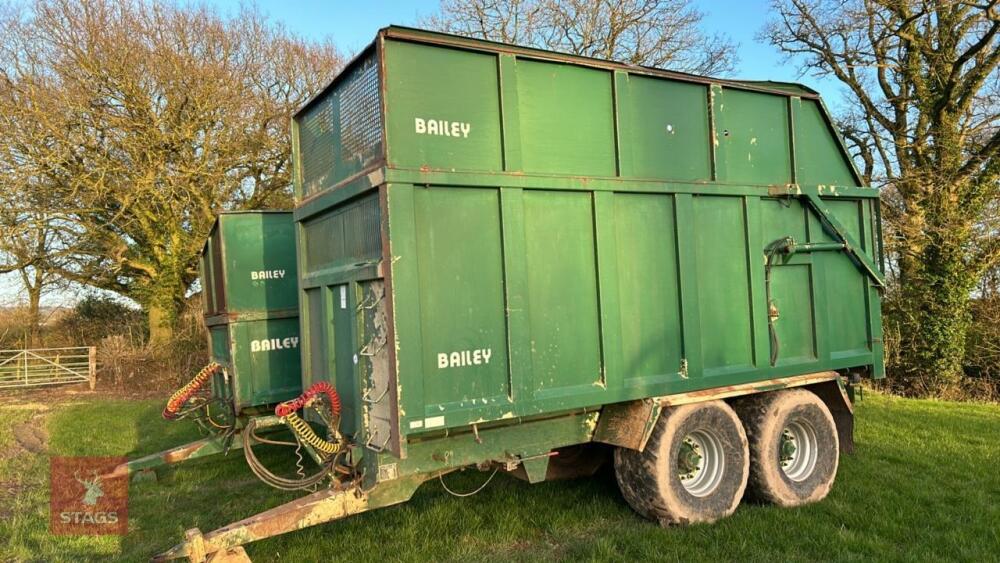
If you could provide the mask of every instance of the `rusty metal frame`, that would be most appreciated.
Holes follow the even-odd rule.
[[[644,449],[662,409],[675,406],[712,400],[732,398],[756,393],[788,388],[823,385],[833,382],[836,388],[839,374],[831,371],[814,373],[701,390],[607,405],[602,410],[593,440],[599,442],[640,451]],[[846,426],[853,424],[849,400],[846,407],[831,398],[829,390],[824,386],[822,397],[834,414],[841,436],[841,444],[854,443],[850,438],[852,431]],[[842,415],[846,408],[847,412],[846,420]]]
[[[607,405],[603,408],[593,437],[594,441],[616,446],[643,451],[663,406],[655,399],[648,398],[627,402]]]
[[[186,557],[193,562],[199,563],[215,552],[226,551],[255,541],[367,511],[370,507],[367,495],[357,488],[346,490],[323,490],[231,524],[204,535],[198,529],[188,530],[184,541],[171,549],[154,557],[152,561],[164,561]]]
[[[407,501],[428,475],[415,475],[381,485],[371,490],[364,490],[358,485],[345,488],[333,488],[325,489],[223,527],[206,534],[197,529],[188,530],[183,541],[167,551],[153,557],[152,561],[164,561],[185,558],[195,563],[224,560],[231,554],[241,558],[243,545],[285,533],[337,520],[374,509],[389,506]]]
[[[700,390],[654,398],[663,407],[675,406],[711,400],[727,399],[756,393],[796,387],[800,387],[835,380],[841,376],[836,372],[827,371],[782,378],[763,380],[741,384]]]
[[[242,449],[243,445],[241,434],[237,433],[230,436],[213,436],[178,446],[167,450],[132,460],[122,464],[115,468],[109,477],[114,478],[127,476],[132,479],[155,476],[155,470],[193,460],[227,453],[232,450]]]

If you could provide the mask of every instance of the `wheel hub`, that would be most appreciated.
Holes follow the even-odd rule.
[[[799,482],[804,480],[810,476],[815,468],[818,451],[818,442],[815,432],[810,424],[802,419],[796,419],[789,422],[787,426],[782,430],[779,446],[779,464],[786,477],[793,481]]]
[[[780,458],[783,464],[786,464],[794,459],[797,449],[795,442],[795,438],[787,429],[782,432],[780,454]]]
[[[679,453],[678,466],[681,471],[682,479],[690,477],[701,468],[702,457],[699,446],[691,440],[688,439],[683,442]]]
[[[717,487],[721,481],[724,470],[724,453],[720,439],[709,429],[700,429],[687,434],[684,438],[678,450],[676,462],[677,472],[682,485],[688,493],[698,497],[703,497],[712,493]]]

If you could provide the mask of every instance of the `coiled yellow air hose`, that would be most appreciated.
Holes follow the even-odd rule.
[[[300,417],[295,412],[291,412],[283,416],[284,421],[301,441],[307,444],[316,450],[322,457],[326,458],[339,452],[341,448],[340,444],[327,441],[318,436],[305,420]]]

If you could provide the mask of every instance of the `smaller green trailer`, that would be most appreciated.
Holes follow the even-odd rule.
[[[205,323],[209,331],[212,360],[227,368],[215,376],[212,387],[214,395],[230,400],[237,415],[244,410],[274,404],[297,396],[301,392],[300,347],[297,277],[294,230],[291,213],[282,211],[256,211],[252,212],[228,212],[220,214],[204,248],[201,261]]]
[[[295,397],[301,392],[297,278],[294,226],[291,213],[286,211],[245,211],[220,213],[203,248],[200,263],[204,316],[209,336],[210,364],[172,397],[164,414],[165,418],[192,418],[209,436],[201,440],[128,462],[117,470],[149,477],[156,468],[242,448],[241,429],[249,416],[273,413],[274,405]]]
[[[240,560],[246,543],[408,500],[421,484],[471,466],[536,482],[594,472],[602,462],[612,463],[623,496],[638,514],[664,525],[711,522],[730,515],[745,497],[791,507],[822,500],[833,487],[841,454],[853,451],[851,385],[862,377],[884,377],[880,311],[882,279],[879,192],[863,184],[817,92],[796,84],[722,80],[390,26],[294,117],[292,127],[302,395],[278,405],[273,416],[250,417],[242,435],[253,473],[277,488],[316,490],[307,496],[203,535],[197,528],[159,559]],[[286,426],[319,467],[307,478],[276,476],[251,455],[256,430]]]

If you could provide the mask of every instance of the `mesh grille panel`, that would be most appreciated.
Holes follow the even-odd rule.
[[[377,68],[374,58],[370,57],[360,64],[342,86],[339,98],[340,106],[340,131],[344,160],[362,160],[373,151],[379,149],[381,142],[381,119],[379,105],[379,88]]]
[[[305,259],[304,271],[311,272],[327,267],[339,260],[347,258],[360,259],[369,259],[378,257],[381,253],[381,214],[377,196],[371,195],[342,207],[336,208],[317,218],[308,220],[304,224]]]
[[[315,101],[298,119],[299,146],[303,196],[308,196],[323,190],[360,171],[380,157],[382,152],[382,130],[377,59],[372,55],[359,62],[342,76],[335,87],[323,97]]]
[[[334,174],[335,149],[333,105],[329,95],[317,103],[302,116],[299,127],[299,142],[302,173],[303,190],[305,194],[315,193],[323,188]]]
[[[211,240],[211,269],[212,283],[214,291],[214,297],[215,313],[227,311],[227,297],[225,289],[224,271],[223,267],[221,226],[214,231]]]

